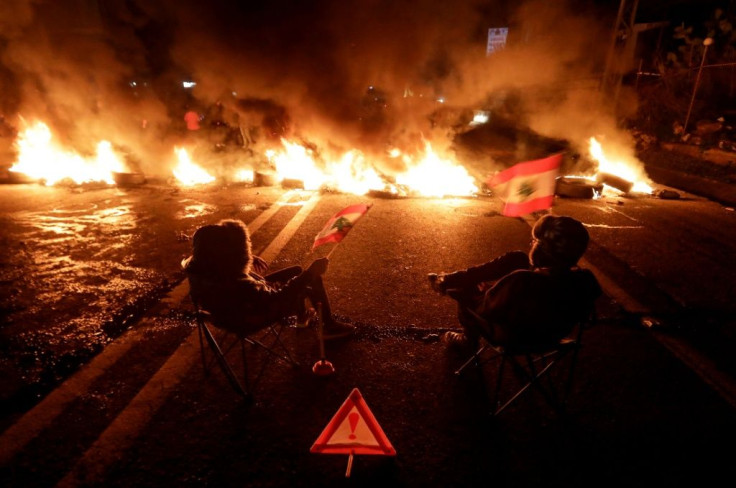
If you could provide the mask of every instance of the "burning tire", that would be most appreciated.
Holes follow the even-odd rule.
[[[600,193],[602,189],[602,184],[595,183],[589,180],[581,178],[559,177],[556,182],[555,194],[562,197],[585,199],[591,199],[595,197],[596,193]]]
[[[633,187],[633,183],[620,177],[607,173],[602,173],[598,175],[597,180],[600,184],[606,184],[620,191],[625,194],[627,194],[631,191]]]
[[[133,172],[128,173],[122,172],[113,172],[113,179],[118,186],[128,187],[129,186],[139,186],[145,184],[147,180],[143,173]]]

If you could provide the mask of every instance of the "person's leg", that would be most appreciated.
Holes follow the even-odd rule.
[[[269,274],[265,276],[265,280],[270,283],[283,283],[294,277],[295,277],[302,273],[302,268],[299,266],[291,266]]]
[[[314,307],[320,307],[325,324],[330,324],[334,322],[328,296],[327,295],[322,278],[317,276],[309,282],[305,290],[305,292]]]
[[[303,270],[300,266],[291,266],[269,274],[264,277],[264,278],[269,284],[278,286],[301,274]],[[303,297],[297,300],[294,311],[286,311],[286,315],[298,315],[298,321],[302,320],[306,314],[307,310]]]
[[[477,349],[481,335],[478,321],[471,311],[476,308],[482,296],[478,294],[477,289],[466,289],[464,290],[454,289],[447,295],[458,302],[458,320],[463,329],[462,333],[451,331],[446,332],[443,336],[443,340],[448,344],[466,346]]]
[[[328,296],[327,295],[322,278],[317,275],[308,285],[305,289],[307,295],[312,304],[316,307],[321,307],[322,318],[324,326],[324,339],[337,339],[351,336],[354,332],[354,327],[350,325],[339,322],[333,316]]]
[[[471,314],[467,308],[459,304],[458,307],[458,318],[461,325],[470,345],[477,345],[481,336],[480,329],[476,318]]]

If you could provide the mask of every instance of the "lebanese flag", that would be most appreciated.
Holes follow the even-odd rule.
[[[315,238],[312,250],[323,244],[331,242],[339,242],[343,239],[356,223],[369,209],[371,205],[361,204],[356,204],[347,207],[336,214],[330,219],[321,231]]]
[[[505,202],[502,214],[506,216],[515,217],[550,208],[554,199],[555,185],[562,159],[562,154],[556,154],[546,158],[519,163],[492,176],[487,183]]]

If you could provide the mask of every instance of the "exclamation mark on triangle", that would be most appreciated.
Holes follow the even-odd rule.
[[[349,425],[350,423],[351,434],[349,435],[349,439],[352,440],[356,439],[355,431],[359,420],[360,416],[357,412],[352,412],[348,415]]]

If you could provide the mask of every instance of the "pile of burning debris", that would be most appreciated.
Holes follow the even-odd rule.
[[[443,155],[435,151],[430,143],[412,153],[392,147],[381,159],[396,171],[390,173],[379,169],[378,158],[368,156],[356,149],[333,155],[327,156],[311,145],[282,139],[281,146],[264,152],[258,166],[251,160],[236,161],[228,170],[227,177],[213,175],[204,167],[196,162],[186,147],[175,147],[172,156],[172,172],[166,183],[178,186],[236,183],[257,186],[280,185],[285,188],[326,191],[389,198],[422,197],[458,197],[483,195],[491,192],[450,155]],[[143,172],[131,170],[131,165],[124,155],[117,153],[108,141],[98,143],[95,155],[84,157],[64,149],[54,143],[50,130],[45,124],[38,122],[19,134],[16,144],[18,155],[17,161],[9,170],[4,181],[10,183],[41,183],[47,185],[109,186],[132,187],[146,184],[149,180]],[[590,138],[588,152],[593,176],[566,175],[557,179],[555,194],[562,197],[592,199],[613,191],[615,196],[654,195],[653,190],[640,162],[607,156],[597,139]],[[663,198],[675,198],[668,194]]]

